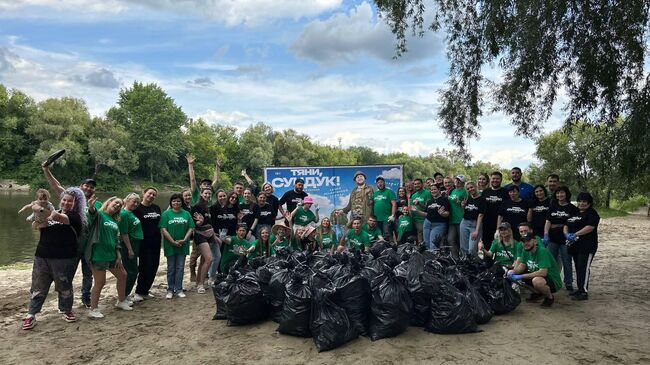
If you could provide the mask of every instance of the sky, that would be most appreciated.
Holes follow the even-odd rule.
[[[317,143],[347,146],[367,146],[381,153],[398,152],[425,156],[438,149],[452,149],[436,121],[440,91],[446,81],[449,65],[445,55],[445,33],[427,32],[423,38],[411,37],[408,41],[409,50],[402,58],[394,59],[394,36],[378,14],[373,1],[315,0],[0,0],[0,82],[9,88],[21,90],[39,101],[52,97],[70,96],[85,99],[91,115],[102,116],[117,101],[120,89],[127,88],[135,81],[159,84],[191,118],[202,118],[211,123],[229,124],[241,130],[256,122],[263,122],[278,130],[292,128],[309,136]],[[493,162],[505,167],[518,166],[524,168],[534,162],[535,141],[515,135],[507,117],[498,113],[486,113],[481,119],[481,138],[469,142],[472,159]],[[546,132],[561,126],[560,104],[545,127]],[[484,72],[497,81],[501,72],[489,67]]]

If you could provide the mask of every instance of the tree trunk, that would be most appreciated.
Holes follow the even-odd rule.
[[[95,164],[94,171],[92,178],[95,179],[97,178],[100,167],[100,164]]]
[[[610,203],[612,190],[611,187],[608,187],[606,193],[606,198],[605,204],[606,208],[610,209]]]

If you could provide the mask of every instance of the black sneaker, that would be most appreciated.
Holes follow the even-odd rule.
[[[536,302],[543,297],[543,295],[538,293],[531,293],[528,298],[526,298],[525,302],[531,303]]]
[[[549,297],[544,298],[543,302],[541,303],[541,307],[550,307],[553,305],[554,301],[554,297],[553,296],[549,298]]]
[[[573,295],[571,299],[573,300],[580,301],[588,300],[588,293],[584,292],[581,292],[577,291],[575,295]]]
[[[568,295],[571,297],[573,297],[579,294],[580,292],[579,290],[575,290],[575,291],[569,293]]]
[[[91,302],[90,298],[82,298],[82,303],[85,308],[90,309],[91,307]]]
[[[574,290],[572,286],[573,285],[566,285],[565,287],[568,292],[574,292]]]

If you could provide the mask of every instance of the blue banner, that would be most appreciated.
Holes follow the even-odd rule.
[[[304,191],[309,194],[320,208],[320,217],[329,217],[332,210],[342,208],[347,205],[351,191],[357,185],[353,178],[357,171],[363,172],[366,176],[366,183],[376,189],[375,180],[379,175],[385,178],[386,186],[397,194],[398,188],[402,185],[403,175],[403,165],[368,165],[366,166],[330,166],[308,167],[268,167],[264,169],[264,175],[265,181],[269,182],[275,190],[275,195],[280,199],[285,192],[293,189],[296,179],[300,178],[305,180]]]

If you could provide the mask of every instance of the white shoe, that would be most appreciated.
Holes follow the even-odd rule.
[[[185,298],[186,296],[186,294],[182,291],[180,291],[175,295],[179,298]]]
[[[136,293],[132,296],[132,300],[134,303],[138,303],[144,301],[145,299],[144,297]]]
[[[157,297],[151,293],[148,293],[147,298],[151,298],[152,299]]]
[[[205,294],[206,292],[206,290],[204,286],[203,285],[199,285],[197,288],[197,293],[200,294]]]
[[[166,296],[164,297],[167,299],[172,299],[173,295],[173,293],[171,292],[167,292]]]
[[[117,308],[128,311],[133,310],[133,309],[128,303],[126,300],[120,302],[118,301],[115,306]]]
[[[95,319],[99,319],[104,318],[104,315],[100,312],[98,308],[94,308],[96,309],[90,309],[88,312],[88,317]]]

